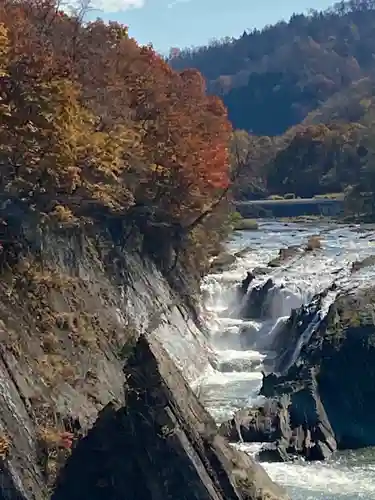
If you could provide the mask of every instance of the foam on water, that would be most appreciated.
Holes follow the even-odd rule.
[[[215,371],[210,374],[208,374],[199,382],[203,385],[207,387],[212,386],[218,386],[223,387],[235,383],[245,381],[254,381],[258,382],[262,380],[262,376],[260,372],[235,372],[223,373],[219,371]]]
[[[375,480],[373,472],[360,467],[345,467],[335,464],[322,464],[315,463],[313,464],[290,464],[286,465],[274,464],[265,464],[265,469],[273,479],[288,488],[293,500],[315,500],[319,499],[323,500],[334,500],[338,499],[357,500],[361,499],[368,500],[375,498]]]
[[[236,410],[253,404],[259,399],[258,392],[261,384],[263,363],[266,354],[258,352],[266,350],[280,327],[288,318],[292,309],[309,303],[314,295],[336,283],[337,291],[329,292],[322,302],[322,307],[302,336],[294,354],[293,361],[297,358],[300,349],[325,315],[339,290],[350,290],[361,286],[375,278],[375,266],[365,268],[355,273],[351,273],[352,262],[375,254],[375,231],[360,232],[359,226],[334,225],[327,223],[318,225],[304,224],[285,224],[263,221],[258,231],[238,233],[228,245],[228,250],[234,253],[249,247],[249,252],[244,252],[226,273],[207,276],[202,285],[206,299],[207,320],[211,333],[211,342],[216,350],[217,368],[210,367],[197,382],[201,399],[219,423],[231,417]],[[364,464],[358,462],[359,452],[343,460],[336,457],[329,463],[311,463],[265,464],[265,468],[273,479],[286,486],[292,500],[344,500],[375,499],[375,458]],[[275,286],[268,292],[267,301],[268,318],[261,320],[244,321],[224,317],[227,309],[236,299],[236,287],[249,271],[257,267],[266,267],[269,261],[278,255],[279,249],[295,245],[304,245],[309,237],[320,233],[322,249],[315,252],[301,252],[277,269],[267,268],[267,274],[256,278],[250,287],[258,286],[271,277]],[[256,340],[251,350],[243,350],[239,341],[240,329],[245,326],[251,329]],[[248,453],[255,454],[261,445],[240,444]]]

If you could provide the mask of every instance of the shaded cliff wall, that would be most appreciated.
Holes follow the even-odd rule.
[[[0,457],[8,466],[0,468],[0,498],[46,499],[60,468],[70,453],[70,438],[74,442],[92,426],[100,410],[110,403],[122,406],[124,377],[122,370],[129,352],[140,333],[152,330],[159,337],[186,378],[191,381],[207,367],[212,353],[193,320],[189,309],[150,259],[143,255],[137,241],[132,238],[120,249],[108,224],[104,230],[88,226],[86,230],[41,228],[40,221],[31,214],[14,209],[8,212],[1,230],[0,333]]]
[[[255,463],[250,456],[231,447],[226,440],[219,436],[213,419],[205,410],[153,333],[140,337],[125,366],[126,384],[126,406],[122,408],[107,407],[94,427],[79,444],[61,474],[53,500],[80,500],[84,498],[92,500],[120,499],[135,500],[288,500],[285,492],[272,482],[260,465]]]

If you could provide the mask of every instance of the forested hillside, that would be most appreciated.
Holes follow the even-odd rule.
[[[345,193],[350,202],[346,208],[357,213],[375,214],[375,109],[375,98],[372,93],[373,81],[365,79],[336,94],[321,106],[309,114],[302,123],[292,127],[280,136],[257,136],[242,130],[235,131],[232,146],[239,167],[239,176],[235,186],[235,196],[240,199],[262,198],[275,195],[290,197],[310,197],[335,193]],[[348,120],[348,115],[352,115],[353,121]]]
[[[248,33],[244,32],[240,38],[214,43],[208,46],[174,52],[170,62],[175,69],[195,67],[205,76],[210,90],[221,95],[229,110],[229,116],[234,126],[261,135],[275,135],[285,132],[290,126],[300,123],[308,113],[316,108],[337,92],[363,77],[373,73],[375,53],[375,0],[353,0],[337,4],[325,12],[313,12],[309,15],[294,15],[288,23],[284,22]]]
[[[239,39],[219,41],[208,46],[180,51],[173,50],[170,62],[174,68],[196,67],[205,75],[209,91],[222,97],[228,108],[229,116],[236,130],[233,151],[241,168],[235,191],[236,197],[244,199],[274,195],[307,197],[345,191],[354,207],[352,194],[356,192],[356,198],[366,199],[366,211],[372,211],[374,184],[375,104],[375,0],[353,0],[339,3],[324,12],[311,11],[310,15],[294,15],[288,23],[284,22],[242,35]],[[360,212],[364,208],[357,205],[355,209]]]

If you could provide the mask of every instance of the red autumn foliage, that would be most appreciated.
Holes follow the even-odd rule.
[[[87,199],[104,200],[107,206],[124,213],[134,204],[144,204],[162,209],[183,226],[187,226],[220,197],[229,184],[229,158],[228,145],[232,131],[225,109],[220,99],[206,95],[204,79],[196,70],[176,72],[149,46],[140,46],[128,34],[127,27],[115,22],[105,23],[100,20],[82,24],[80,15],[66,15],[54,0],[4,0],[0,7],[0,23],[4,32],[3,44],[4,56],[0,69],[3,73],[0,82],[0,88],[7,111],[0,115],[0,132],[4,140],[11,137],[13,125],[16,132],[12,134],[23,147],[24,170],[3,169],[0,188],[4,192],[11,186],[23,186],[22,196],[33,193],[32,205],[37,206],[42,197],[36,194],[48,191],[49,204],[43,198],[43,211],[62,205],[79,217]],[[2,164],[14,163],[14,151],[0,149]],[[50,166],[47,151],[48,141],[56,144]],[[59,174],[60,163],[64,165],[63,176]],[[82,203],[72,201],[82,197]]]
[[[73,444],[74,436],[72,433],[68,432],[62,432],[60,436],[60,441],[59,446],[62,448],[71,450]]]

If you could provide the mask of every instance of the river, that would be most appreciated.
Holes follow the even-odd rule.
[[[356,287],[375,278],[375,267],[368,267],[350,276],[350,266],[353,261],[360,260],[375,253],[375,228],[339,225],[330,223],[286,223],[265,220],[260,222],[259,230],[251,232],[238,232],[228,244],[229,251],[234,252],[245,250],[228,272],[208,275],[203,283],[205,297],[205,311],[211,335],[211,341],[219,361],[217,368],[208,370],[198,381],[200,398],[219,424],[227,419],[238,409],[248,406],[251,401],[255,401],[261,384],[263,364],[266,358],[268,341],[277,331],[278,326],[288,318],[292,309],[310,301],[314,294],[325,289],[335,281],[339,289]],[[264,467],[275,481],[285,486],[293,500],[345,500],[375,499],[375,450],[368,449],[363,451],[340,453],[327,463],[265,463]],[[279,253],[279,248],[306,244],[309,236],[320,233],[322,249],[315,252],[299,254],[280,268],[269,270],[268,275],[257,278],[250,286],[255,286],[272,277],[276,285],[269,293],[269,317],[263,321],[243,321],[225,317],[224,311],[234,296],[234,286],[244,278],[247,271],[264,266]],[[251,350],[243,350],[239,341],[239,329],[245,324],[257,332],[257,340]],[[237,444],[249,453],[255,454],[260,445]]]

